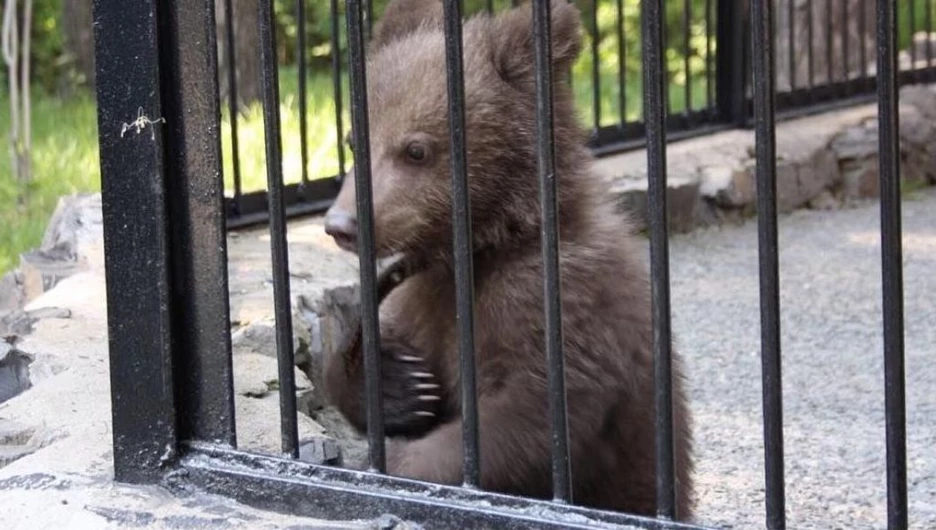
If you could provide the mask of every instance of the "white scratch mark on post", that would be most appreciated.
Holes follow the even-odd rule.
[[[153,120],[144,114],[143,107],[138,107],[138,116],[133,122],[129,123],[123,122],[121,130],[121,139],[130,130],[134,128],[136,129],[137,134],[141,134],[143,130],[149,125],[154,125],[158,123],[166,123],[165,118],[160,118]],[[151,130],[151,136],[154,141],[155,139],[155,130],[154,126]]]

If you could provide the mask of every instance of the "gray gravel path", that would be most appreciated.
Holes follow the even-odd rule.
[[[780,246],[783,378],[788,529],[857,529],[886,527],[881,281],[878,202],[840,211],[802,211],[780,218]],[[679,350],[686,357],[697,436],[699,513],[702,522],[729,528],[764,528],[764,486],[760,371],[757,234],[755,221],[740,227],[709,229],[674,237],[671,248],[674,329]],[[929,190],[904,200],[904,257],[908,464],[911,528],[936,529],[936,236],[936,190]]]

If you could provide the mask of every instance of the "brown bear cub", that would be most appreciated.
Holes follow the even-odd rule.
[[[392,0],[366,54],[376,251],[379,258],[402,254],[412,269],[395,283],[385,278],[379,289],[382,374],[388,430],[387,472],[392,475],[454,485],[462,482],[462,442],[452,246],[450,151],[442,10],[440,0]],[[551,498],[551,442],[547,392],[540,206],[535,144],[534,44],[530,3],[496,16],[484,14],[469,18],[463,25],[468,170],[474,248],[476,353],[480,424],[481,486],[486,490],[543,498]],[[552,55],[554,76],[556,160],[559,199],[562,311],[574,504],[649,515],[656,512],[652,338],[650,291],[642,244],[630,235],[630,226],[615,211],[600,180],[590,172],[590,160],[565,76],[582,46],[580,12],[564,0],[552,0]],[[355,340],[347,352],[326,358],[326,389],[332,401],[359,428],[363,428],[361,352]],[[690,425],[679,358],[674,357],[674,419],[678,520],[691,517]],[[355,251],[357,234],[354,180],[348,177],[326,219],[326,230],[344,249]]]

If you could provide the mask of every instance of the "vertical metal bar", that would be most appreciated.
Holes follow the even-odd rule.
[[[907,496],[904,355],[903,288],[901,229],[901,213],[898,100],[897,81],[896,0],[877,0],[877,60],[881,220],[884,357],[885,375],[886,442],[888,515],[888,530],[906,529],[908,525]]]
[[[464,485],[477,488],[480,484],[480,471],[478,409],[475,376],[474,343],[474,291],[472,255],[472,239],[470,215],[470,199],[467,176],[463,65],[462,56],[462,23],[461,0],[443,0],[447,82],[450,119],[453,222],[454,262],[456,289],[456,314],[462,395],[462,429],[463,439]]]
[[[833,26],[832,22],[834,14],[833,13],[833,0],[826,0],[826,10],[825,23],[824,25],[826,29],[826,58],[827,76],[826,84],[831,85],[834,81],[834,73],[833,66],[834,60],[833,45]]]
[[[810,91],[810,97],[814,98],[815,78],[814,36],[814,23],[813,0],[807,0],[807,28],[808,38],[807,67],[808,87]]]
[[[712,0],[705,0],[705,22],[706,44],[705,58],[706,70],[706,106],[709,111],[714,110],[714,81],[712,69],[712,40],[713,36],[712,27],[713,27],[712,14],[713,7]]]
[[[841,9],[841,23],[842,31],[840,36],[842,59],[842,68],[843,80],[846,84],[844,86],[844,95],[849,95],[851,91],[848,82],[850,80],[849,65],[849,29],[851,22],[849,19],[849,2],[846,0],[842,0]]]
[[[926,53],[927,59],[927,66],[932,68],[934,59],[933,40],[933,34],[934,30],[933,21],[934,7],[933,0],[926,0],[926,13],[925,17],[926,31],[928,36]]]
[[[235,13],[233,9],[233,0],[224,0],[224,7],[226,26],[225,30],[226,36],[226,50],[228,69],[228,74],[229,99],[228,103],[230,118],[230,127],[232,143],[232,165],[234,189],[234,210],[239,213],[241,209],[242,181],[239,152],[238,109],[239,105],[238,100],[236,65],[236,48],[234,27]]]
[[[330,0],[331,43],[332,51],[331,55],[333,79],[333,97],[335,105],[336,127],[336,139],[339,168],[338,175],[338,181],[342,181],[345,173],[345,159],[342,94],[340,34],[340,28],[338,6],[338,0]]]
[[[779,298],[779,269],[776,200],[775,88],[775,76],[773,28],[774,17],[772,0],[752,0],[752,29],[754,108],[756,143],[756,168],[760,282],[762,376],[764,417],[766,496],[766,523],[769,530],[781,530],[785,528],[785,506],[783,456]]]
[[[366,76],[364,57],[364,43],[361,16],[361,0],[346,0],[346,14],[350,68],[352,127],[354,138],[354,164],[357,216],[359,224],[358,247],[361,283],[361,309],[362,343],[364,355],[366,407],[369,453],[369,464],[372,471],[385,472],[384,422],[380,374],[378,305],[376,295],[376,265],[374,249],[374,231]]]
[[[301,182],[303,186],[308,184],[307,105],[307,88],[306,27],[305,0],[296,0],[296,14],[298,30],[298,48],[297,52],[298,72],[299,121],[300,131]]]
[[[299,457],[293,345],[288,260],[282,174],[279,102],[278,69],[275,52],[276,46],[273,0],[260,0],[258,4],[259,16],[262,94],[266,151],[268,196],[270,213],[269,224],[271,237],[272,269],[274,289],[274,310],[276,330],[276,345],[280,391],[281,437],[283,454],[293,458]]]
[[[626,72],[626,45],[624,31],[623,32],[624,19],[623,0],[616,0],[616,27],[618,46],[618,74],[619,106],[619,125],[622,126],[626,123],[627,103]]]
[[[655,405],[657,514],[662,517],[672,519],[675,515],[675,468],[673,444],[671,361],[671,333],[669,281],[668,228],[667,221],[666,112],[663,100],[665,96],[663,81],[665,64],[662,26],[664,22],[663,0],[648,0],[644,2],[643,25],[644,110],[647,140],[649,221],[651,230],[650,240],[652,283],[654,375],[655,385]]]
[[[747,52],[745,27],[747,15],[746,10],[738,9],[736,0],[716,0],[716,19],[717,23],[716,34],[716,95],[718,111],[723,120],[736,125],[743,126],[747,120],[746,92],[748,79],[746,75],[747,69],[746,60]]]
[[[788,39],[787,43],[788,53],[788,75],[790,83],[790,90],[793,91],[796,89],[796,68],[795,53],[797,49],[795,46],[795,35],[796,21],[795,4],[796,0],[788,0],[787,4],[788,8]]]
[[[858,30],[860,43],[859,50],[859,57],[860,75],[861,79],[867,79],[867,43],[865,37],[867,29],[867,18],[866,13],[867,7],[866,0],[861,0],[859,5]]]
[[[173,258],[171,279],[173,292],[172,305],[175,367],[179,414],[179,437],[235,445],[235,435],[232,361],[231,356],[228,279],[220,129],[215,5],[213,0],[169,0],[161,3],[159,10],[163,116],[166,120],[166,183],[170,206],[170,234]]]
[[[167,229],[169,216],[165,189],[164,154],[161,112],[156,0],[142,0],[128,4],[121,0],[94,0],[93,7],[98,128],[99,132],[110,377],[112,407],[114,467],[116,481],[132,483],[155,483],[162,479],[164,459],[173,457],[177,441],[173,379],[169,266],[170,248]],[[138,118],[146,117],[145,128],[124,127]]]
[[[684,50],[683,66],[685,78],[684,93],[684,105],[683,114],[688,119],[690,117],[692,109],[692,81],[690,67],[690,57],[692,52],[691,45],[691,32],[692,12],[690,0],[684,0],[683,5],[683,44]]]
[[[493,0],[486,0],[486,11],[489,13],[493,13],[494,9]]]
[[[366,0],[364,5],[366,10],[365,17],[366,15],[366,23],[365,43],[369,41],[373,34],[373,0]]]
[[[908,0],[909,34],[911,42],[910,51],[911,65],[911,69],[915,69],[916,62],[917,58],[916,53],[916,47],[912,45],[912,40],[913,36],[916,32],[916,0]]]
[[[535,51],[536,98],[537,118],[537,165],[540,179],[541,219],[541,243],[543,248],[546,351],[548,367],[549,401],[552,424],[552,461],[553,499],[563,502],[572,502],[572,497],[564,363],[562,343],[561,288],[558,252],[559,240],[557,178],[555,167],[551,37],[551,2],[564,0],[536,0],[533,4],[533,24]]]
[[[591,18],[590,22],[592,31],[591,51],[592,65],[592,94],[593,116],[593,125],[594,131],[598,131],[601,125],[601,97],[600,64],[599,48],[600,40],[598,22],[598,16],[597,16],[599,0],[594,0],[592,8]]]

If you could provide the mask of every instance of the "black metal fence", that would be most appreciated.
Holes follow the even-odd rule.
[[[745,36],[751,32],[750,0],[663,0],[661,9],[664,22],[664,101],[667,108],[666,126],[668,138],[674,140],[734,127],[753,126],[752,48]],[[875,13],[873,0],[774,0],[775,18],[774,42],[778,81],[776,85],[778,120],[872,100],[875,92]],[[297,103],[297,123],[289,132],[296,137],[285,174],[284,205],[288,216],[323,212],[335,196],[350,153],[345,143],[350,108],[347,33],[341,30],[347,20],[343,3],[330,0],[330,71],[311,67],[307,52],[308,0],[295,0],[291,14],[297,24],[295,62],[296,78],[288,77],[290,95]],[[645,146],[646,119],[640,102],[643,94],[642,67],[644,48],[640,38],[641,0],[576,0],[583,9],[588,47],[575,67],[572,81],[581,116],[591,132],[589,144],[598,157]],[[241,160],[258,161],[263,153],[246,150],[239,140],[244,116],[238,98],[237,56],[234,29],[237,7],[232,0],[220,0],[219,5],[224,12],[223,39],[226,126],[225,147],[226,211],[230,227],[266,222],[269,207],[268,190],[259,173],[252,176]],[[909,0],[898,5],[898,40],[906,48],[898,65],[898,83],[936,82],[936,40],[914,41],[914,37],[935,32],[933,0]],[[515,1],[466,0],[466,13],[509,8]],[[363,5],[365,39],[369,33],[376,8],[381,8],[387,0],[366,0]],[[330,77],[330,88],[318,82],[310,88],[309,81],[324,76]],[[318,110],[335,111],[314,113],[308,106],[311,97],[318,102]]]
[[[877,95],[879,119],[886,402],[888,529],[907,528],[900,201],[897,90],[900,79],[933,79],[932,53],[926,56],[926,68],[898,71],[896,1],[875,1],[876,75],[863,70],[857,79],[777,93],[774,28],[778,5],[766,0],[751,0],[750,12],[731,2],[706,3],[718,27],[704,41],[719,43],[705,77],[717,79],[704,108],[668,117],[662,0],[644,1],[642,15],[643,114],[639,122],[626,121],[598,130],[592,141],[598,148],[645,136],[648,156],[656,398],[658,519],[587,509],[565,502],[570,494],[558,280],[556,187],[552,138],[551,75],[546,58],[549,44],[548,1],[534,1],[537,91],[537,148],[541,185],[550,407],[554,425],[553,464],[554,502],[511,497],[478,490],[478,407],[474,389],[471,251],[466,178],[459,2],[444,1],[451,134],[459,349],[463,395],[465,487],[432,486],[385,475],[380,396],[377,312],[363,46],[366,31],[361,0],[347,0],[351,103],[361,244],[362,322],[366,368],[370,474],[299,462],[285,221],[287,212],[321,209],[335,190],[334,180],[309,180],[292,187],[284,185],[281,161],[279,95],[272,0],[261,0],[260,29],[268,195],[224,197],[214,0],[95,0],[94,5],[116,479],[123,482],[192,485],[263,507],[328,518],[376,516],[387,511],[440,528],[590,528],[619,525],[653,528],[695,528],[673,521],[674,486],[666,182],[666,145],[669,132],[716,124],[731,126],[746,122],[749,102],[756,131],[757,191],[760,259],[767,529],[783,529],[785,524],[774,127],[782,99],[789,109],[867,92]],[[225,231],[227,216],[250,217],[254,205],[268,202],[272,244],[277,350],[281,390],[282,457],[252,454],[236,450]]]

